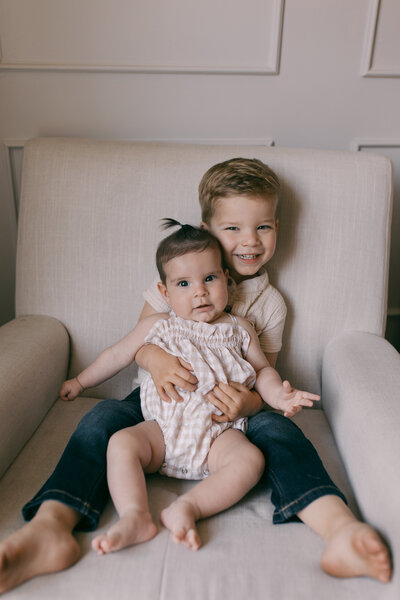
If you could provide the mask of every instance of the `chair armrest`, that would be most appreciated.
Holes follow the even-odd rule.
[[[63,325],[56,319],[44,316],[28,316],[18,318],[0,327],[0,476],[2,475],[31,436],[57,398],[60,386],[66,374],[69,356],[69,337]]]
[[[397,503],[400,493],[399,461],[400,457],[400,355],[387,341],[380,337],[362,332],[348,332],[336,338],[329,343],[324,354],[322,370],[322,395],[323,407],[331,427],[363,516],[368,522],[372,523],[389,539],[393,551],[395,541],[400,554],[400,523]]]

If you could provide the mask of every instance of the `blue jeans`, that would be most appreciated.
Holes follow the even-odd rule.
[[[140,391],[139,387],[122,401],[111,399],[102,401],[91,409],[81,420],[71,437],[53,473],[34,497],[22,509],[24,519],[29,520],[35,515],[42,502],[46,500],[57,500],[78,511],[82,516],[77,526],[79,530],[88,531],[96,528],[101,514],[109,498],[106,471],[106,453],[109,439],[115,432],[143,421],[140,405]],[[282,523],[297,517],[296,513],[317,498],[329,494],[333,494],[345,499],[326,472],[313,446],[293,422],[279,414],[268,412],[261,412],[249,419],[247,438],[264,453],[266,461],[265,477],[272,490],[271,498],[275,508],[273,519],[274,523]]]

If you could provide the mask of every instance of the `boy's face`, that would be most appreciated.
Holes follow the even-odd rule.
[[[275,210],[278,199],[272,195],[270,199],[257,196],[238,196],[222,197],[216,201],[214,212],[209,224],[202,223],[202,226],[211,231],[218,239],[223,247],[225,261],[230,274],[237,283],[243,280],[256,276],[261,267],[268,262],[275,252],[278,225],[278,221],[275,217]]]
[[[166,277],[166,284],[160,283],[158,285],[160,291],[177,316],[187,319],[208,323],[213,321],[221,315],[228,303],[227,278],[227,272],[222,269],[220,251],[215,248],[209,248],[201,252],[195,252],[176,257],[165,263],[164,270]]]

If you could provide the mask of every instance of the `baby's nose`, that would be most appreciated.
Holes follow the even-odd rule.
[[[207,292],[206,286],[203,284],[198,284],[195,289],[195,294],[198,296],[202,296],[206,294]]]

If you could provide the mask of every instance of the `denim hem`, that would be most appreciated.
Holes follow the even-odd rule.
[[[273,524],[280,524],[285,523],[291,520],[300,520],[297,516],[298,512],[303,509],[316,499],[328,495],[334,495],[340,497],[347,505],[347,501],[345,497],[335,485],[322,485],[309,490],[301,496],[280,509],[275,509],[273,516]]]
[[[59,501],[60,502],[75,510],[81,514],[81,518],[75,529],[78,531],[91,531],[96,529],[100,518],[100,511],[92,507],[88,502],[84,502],[79,498],[72,495],[64,491],[55,489],[50,489],[28,502],[22,509],[22,514],[25,521],[31,520],[35,515],[40,506],[44,501],[51,500]]]

